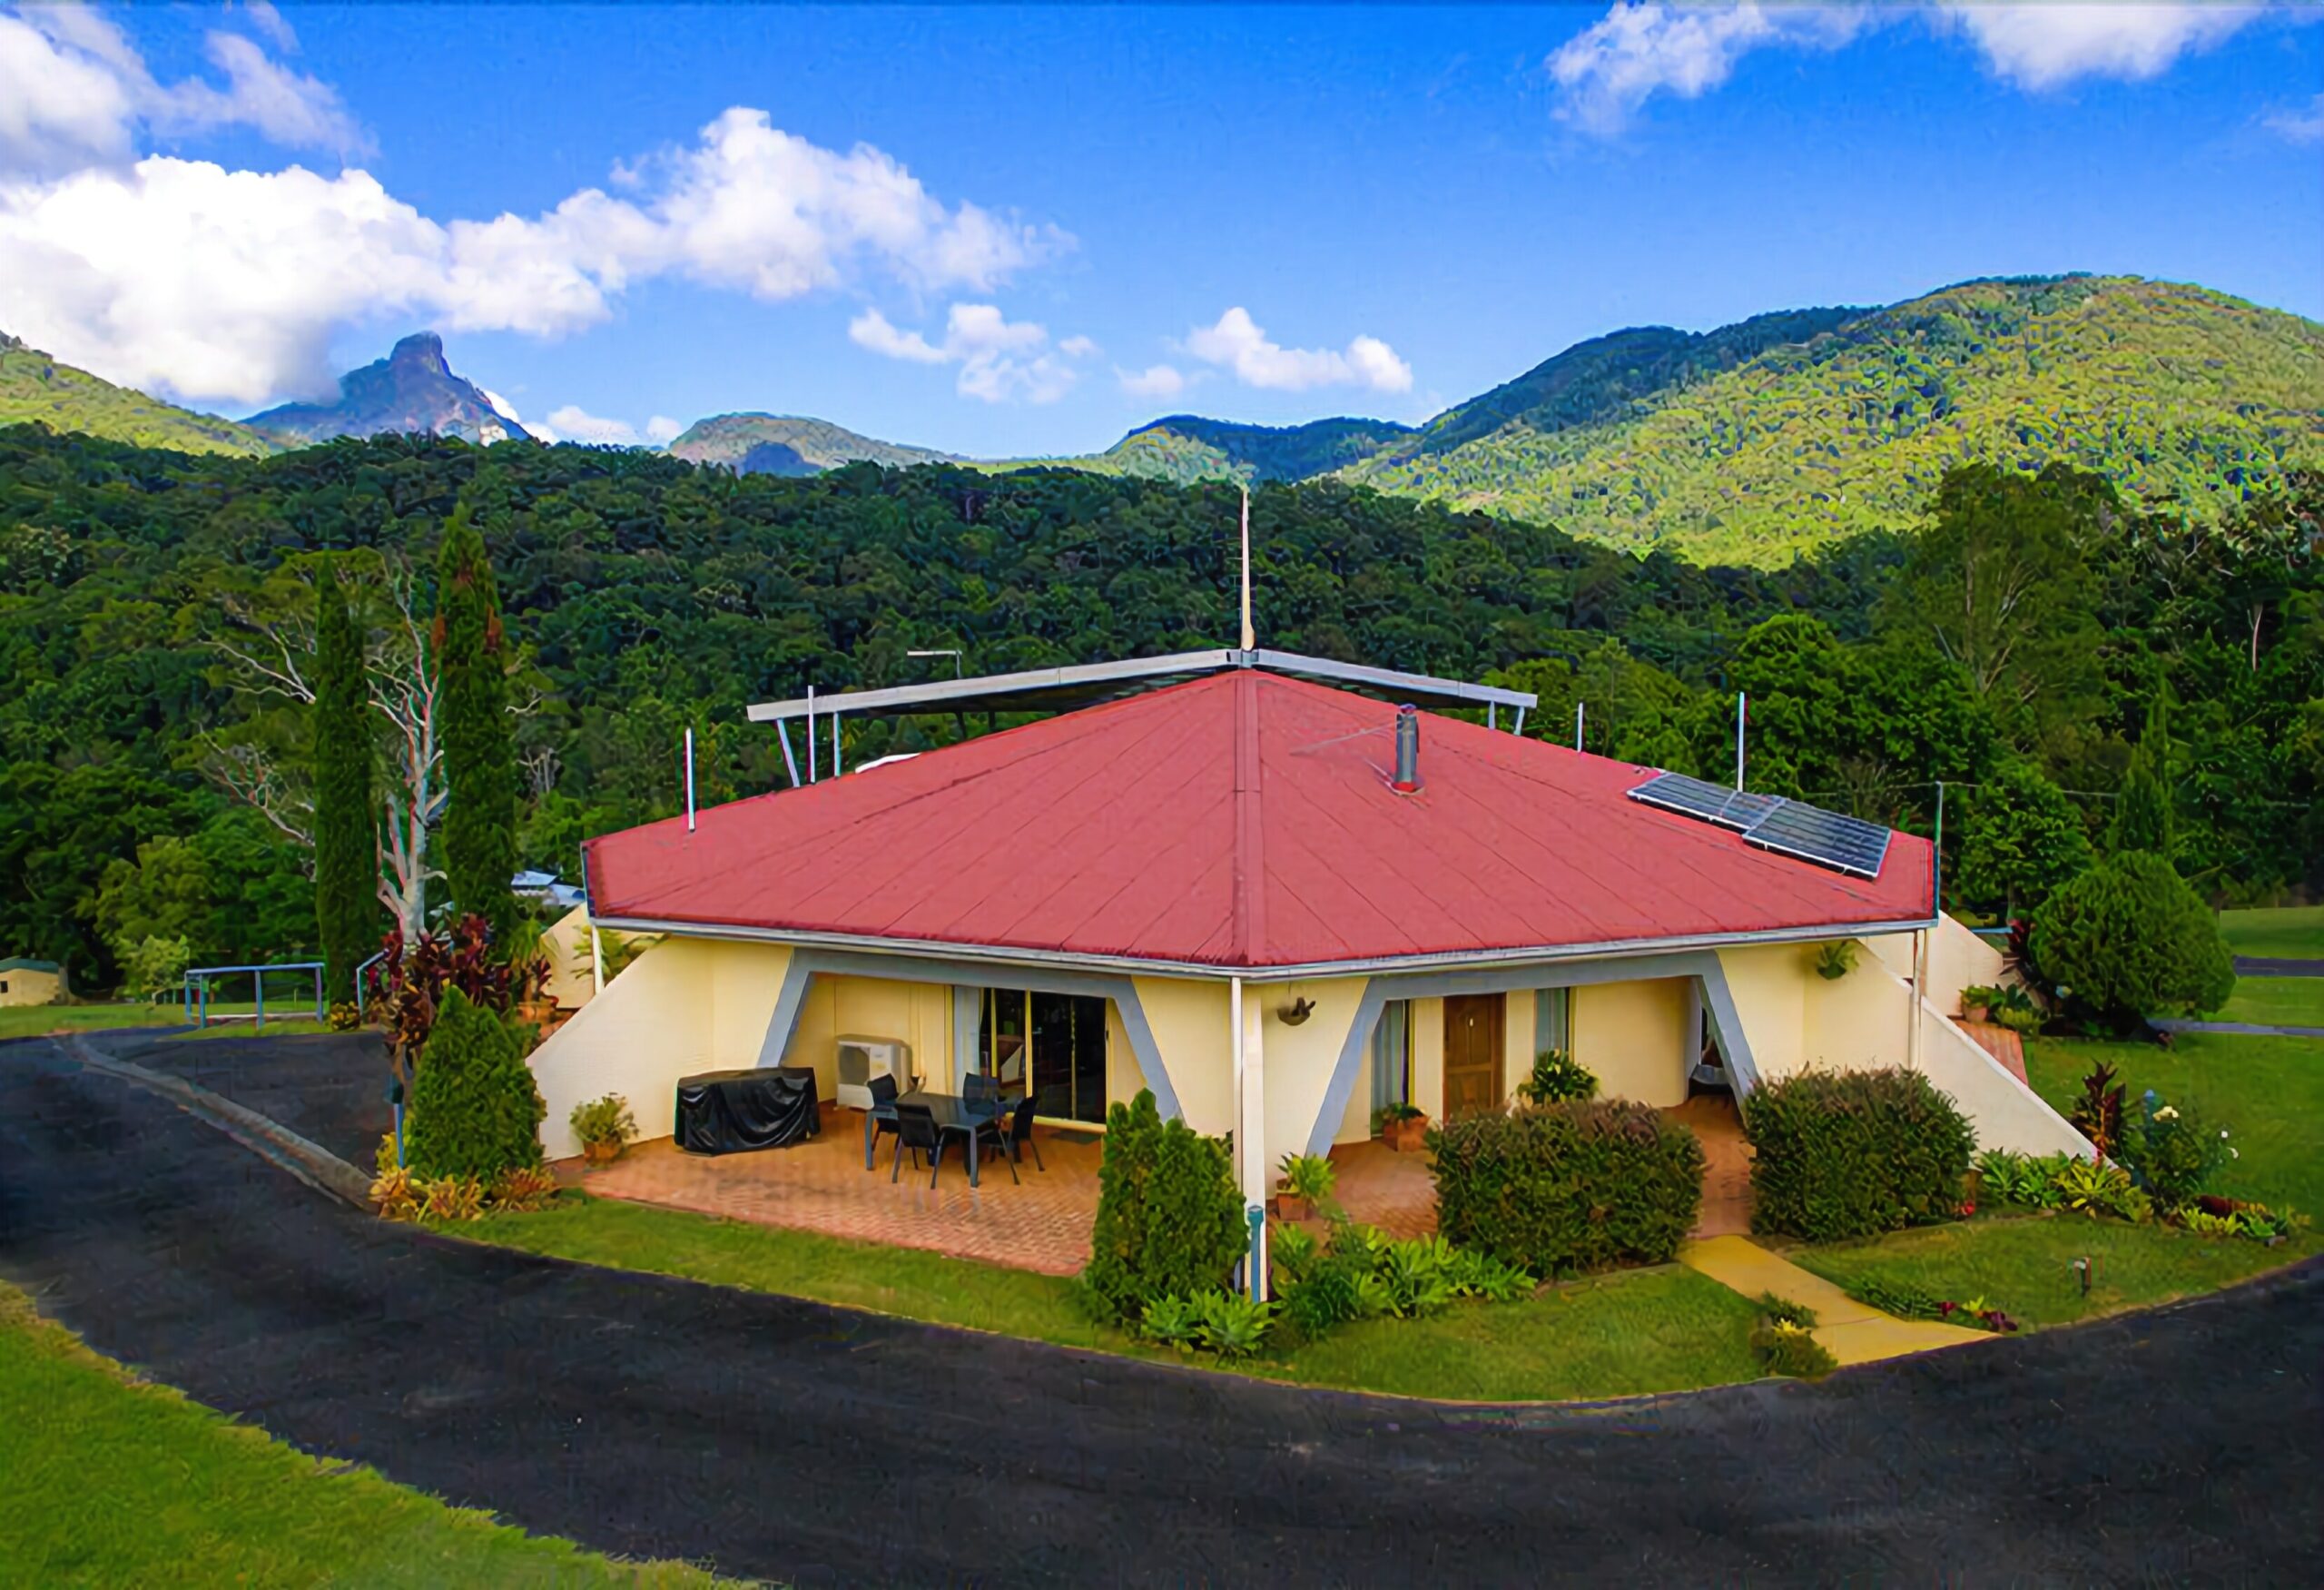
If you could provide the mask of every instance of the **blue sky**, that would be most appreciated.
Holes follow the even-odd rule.
[[[640,436],[729,409],[815,414],[872,434],[987,457],[1095,449],[1155,415],[1182,410],[1279,424],[1346,411],[1417,421],[1585,337],[1642,321],[1703,329],[1775,307],[1892,301],[1969,276],[2086,270],[2182,279],[2324,319],[2324,26],[2209,7],[1775,10],[1592,5],[1554,9],[487,7],[411,6],[0,11],[0,90],[42,84],[28,127],[0,121],[0,326],[105,374],[239,414],[379,354],[404,331],[441,329],[454,367],[566,435]]]

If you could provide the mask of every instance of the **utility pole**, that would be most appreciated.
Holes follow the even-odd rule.
[[[1735,789],[1738,792],[1743,791],[1745,779],[1745,730],[1747,719],[1746,695],[1738,690],[1737,701]]]

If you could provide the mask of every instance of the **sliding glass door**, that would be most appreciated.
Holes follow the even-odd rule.
[[[1107,1001],[1100,997],[1067,995],[1012,989],[985,989],[977,1061],[979,1071],[1000,1078],[1005,1088],[1029,1087],[1039,1118],[1102,1125],[1107,1111],[1108,1039]]]

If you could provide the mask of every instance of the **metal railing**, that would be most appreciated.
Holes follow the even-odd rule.
[[[255,1026],[262,1032],[265,1016],[263,977],[270,972],[311,972],[313,979],[315,1021],[320,1025],[328,1017],[324,992],[324,963],[319,961],[196,968],[191,968],[184,973],[183,1009],[187,1023],[205,1028],[210,1022],[210,989],[212,979],[250,973],[253,978]]]

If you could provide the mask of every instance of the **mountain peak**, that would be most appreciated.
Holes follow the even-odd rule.
[[[407,370],[415,369],[450,378],[440,336],[431,331],[414,333],[399,340],[392,349],[388,361],[391,368]]]
[[[387,358],[347,373],[340,380],[340,395],[336,402],[285,405],[251,417],[248,424],[295,442],[310,443],[340,437],[415,432],[455,437],[482,445],[529,435],[497,409],[479,388],[449,370],[438,334],[424,331],[399,340]]]

